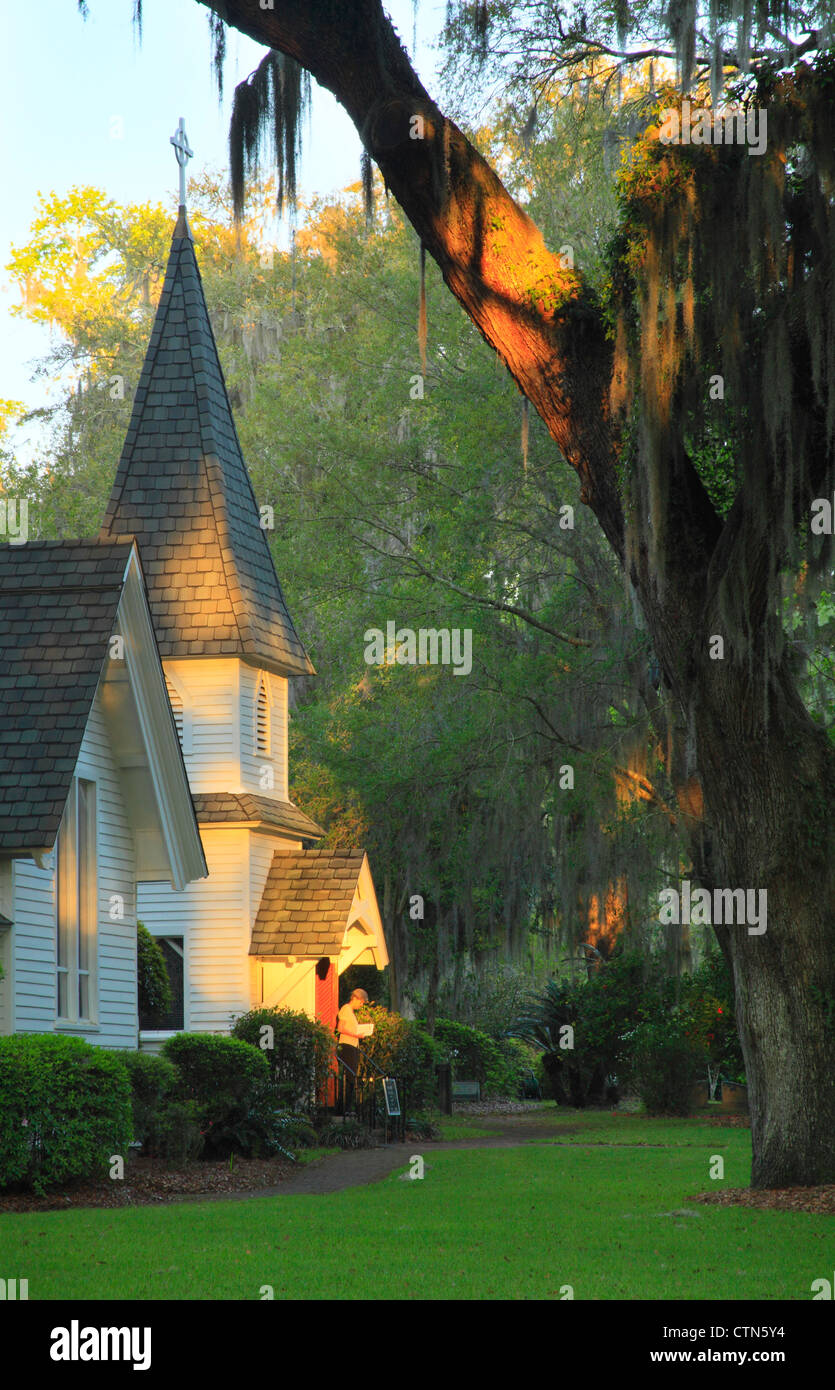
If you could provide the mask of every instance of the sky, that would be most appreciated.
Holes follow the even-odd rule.
[[[141,45],[132,24],[133,0],[88,0],[89,18],[84,22],[74,0],[47,0],[13,6],[4,0],[4,41],[0,58],[4,198],[0,202],[0,398],[23,401],[30,410],[56,398],[44,381],[31,382],[32,362],[49,348],[49,331],[9,312],[20,298],[6,271],[11,246],[26,244],[39,193],[66,193],[71,187],[95,185],[118,202],[170,201],[173,215],[178,179],[177,162],[169,141],[182,115],[194,155],[187,172],[198,175],[207,167],[226,170],[228,122],[234,86],[255,68],[264,50],[232,29],[228,31],[223,104],[219,105],[212,69],[207,10],[195,0],[144,0]],[[352,123],[329,93],[313,84],[312,126],[304,143],[299,182],[303,196],[336,192],[359,178],[361,147]],[[417,53],[413,54],[413,0],[387,0],[386,6],[428,89],[433,90],[436,54],[431,46],[443,20],[444,0],[421,0],[417,16]],[[29,427],[18,440],[28,453],[37,441],[37,427]]]

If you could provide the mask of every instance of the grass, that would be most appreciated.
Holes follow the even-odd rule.
[[[442,1140],[453,1141],[475,1138],[491,1137],[498,1133],[496,1128],[485,1128],[477,1122],[480,1117],[462,1117],[458,1115],[450,1117],[443,1115],[432,1117],[440,1132]]]
[[[0,1267],[29,1282],[29,1299],[259,1299],[267,1285],[278,1299],[344,1298],[346,1276],[354,1299],[560,1299],[567,1284],[577,1299],[811,1299],[810,1283],[830,1271],[835,1217],[688,1204],[686,1195],[720,1185],[708,1177],[711,1154],[725,1158],[724,1186],[745,1186],[750,1172],[750,1136],[748,1130],[712,1128],[696,1122],[551,1112],[543,1117],[543,1139],[555,1141],[503,1149],[447,1150],[426,1143],[424,1181],[401,1181],[395,1173],[381,1182],[339,1193],[135,1208],[4,1215],[0,1224]]]

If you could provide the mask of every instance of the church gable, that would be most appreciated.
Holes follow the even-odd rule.
[[[250,954],[265,960],[290,957],[311,959],[332,958],[340,961],[340,970],[351,961],[367,954],[371,962],[382,968],[389,962],[379,912],[366,855],[362,850],[310,849],[296,853],[278,852],[274,855],[253,929]]]

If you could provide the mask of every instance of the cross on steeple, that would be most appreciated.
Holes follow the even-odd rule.
[[[180,207],[184,208],[186,200],[186,164],[193,155],[193,151],[188,144],[185,128],[184,118],[180,117],[178,128],[169,141],[175,149],[175,153],[179,167],[179,201]]]

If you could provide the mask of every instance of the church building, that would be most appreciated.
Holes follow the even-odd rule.
[[[334,1025],[340,974],[352,964],[387,965],[388,957],[368,856],[363,852],[320,848],[323,830],[288,799],[288,681],[313,671],[284,599],[236,432],[186,216],[181,204],[157,313],[105,519],[96,542],[54,543],[51,564],[48,544],[0,545],[1,664],[10,640],[9,615],[23,598],[43,618],[45,598],[37,583],[69,596],[68,618],[44,632],[45,658],[33,666],[22,625],[16,633],[26,650],[8,679],[0,680],[0,725],[13,707],[21,757],[0,737],[0,884],[0,1032],[64,1030],[110,1046],[157,1048],[174,1031],[223,1033],[241,1013],[259,1005],[295,1008]],[[72,631],[103,594],[108,599],[94,632],[88,633],[79,687],[60,690],[73,707],[73,733],[50,791],[50,816],[38,818],[44,768],[54,752],[28,716],[42,707],[49,720],[51,673],[65,643],[82,640]],[[166,959],[175,997],[168,1016],[137,1018],[136,920],[158,939]],[[118,638],[128,599],[142,640],[121,663]],[[114,894],[124,913],[115,926],[107,915]],[[71,879],[73,909],[59,908]],[[75,972],[62,984],[68,951]]]

